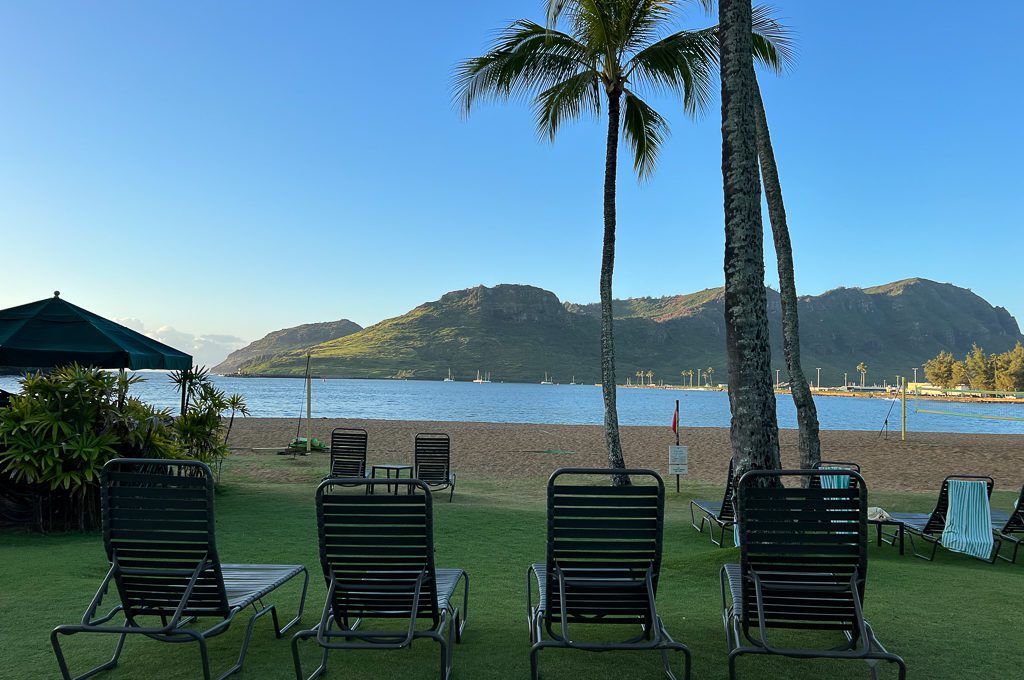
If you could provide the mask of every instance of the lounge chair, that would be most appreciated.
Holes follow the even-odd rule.
[[[336,428],[332,431],[331,438],[330,460],[331,466],[329,477],[338,478],[362,478],[366,476],[367,441],[368,439],[366,430],[358,428]]]
[[[691,525],[701,533],[703,529],[707,523],[712,542],[720,547],[724,546],[724,537],[726,530],[732,528],[734,521],[734,491],[733,464],[730,459],[724,496],[721,502],[706,500],[694,500],[690,502]],[[694,512],[695,507],[701,515],[699,527],[696,522]],[[714,531],[715,524],[719,527],[719,539],[715,540]]]
[[[819,476],[812,476],[808,481],[812,488],[821,488],[823,478],[826,484],[834,484],[836,488],[844,488],[857,483],[857,478],[847,475],[828,475],[823,477]],[[825,470],[851,470],[859,474],[861,472],[860,467],[857,463],[842,461],[826,461],[822,460],[816,465],[814,469]]]
[[[271,614],[278,639],[301,618],[309,576],[302,565],[221,564],[215,541],[213,474],[208,466],[200,462],[144,459],[113,459],[104,466],[101,477],[101,495],[103,540],[111,566],[79,624],[57,626],[51,634],[51,642],[64,680],[73,678],[60,645],[60,637],[82,633],[105,633],[119,636],[111,660],[75,677],[81,679],[116,666],[128,634],[139,634],[158,641],[177,643],[194,642],[199,644],[204,680],[212,678],[206,640],[227,630],[239,613],[252,606],[254,612],[243,637],[237,662],[217,678],[225,678],[242,668],[256,619]],[[281,628],[275,606],[263,603],[267,595],[301,573],[304,578],[297,616]],[[114,586],[121,601],[108,612],[97,615],[109,587]],[[214,619],[211,626],[201,629],[190,624],[201,619]],[[126,619],[122,625],[106,625],[120,614]]]
[[[629,486],[611,486],[606,483],[611,473],[608,469],[560,469],[553,473],[548,481],[547,562],[530,565],[527,574],[527,612],[532,646],[530,657],[532,679],[539,679],[538,652],[549,647],[601,652],[619,650],[660,650],[664,669],[669,678],[675,680],[667,651],[683,652],[685,659],[684,678],[690,678],[691,656],[687,646],[672,640],[656,610],[656,598],[662,558],[664,514],[664,483],[658,474],[650,470],[623,470],[635,483]],[[611,642],[580,642],[573,638],[569,624],[594,625],[639,626],[641,634]],[[535,606],[533,596],[534,581],[539,594]],[[594,477],[603,478],[604,484],[596,484]]]
[[[1013,563],[1016,559],[1018,549],[1024,541],[1024,486],[1022,486],[1021,492],[1018,498],[1013,511],[1004,522],[1000,522],[997,513],[993,511],[993,529],[997,536],[1004,544],[1014,546],[1010,557],[1006,557],[996,550],[995,554],[1001,559]]]
[[[449,489],[449,501],[451,503],[456,484],[456,474],[451,471],[450,453],[451,448],[449,435],[442,433],[420,433],[415,436],[414,449],[415,478],[423,482],[433,489],[438,490]]]
[[[995,481],[991,477],[972,475],[951,475],[944,479],[941,486],[935,508],[931,513],[889,513],[892,519],[903,524],[915,556],[928,561],[933,561],[938,547],[942,544],[942,536],[946,528],[949,508],[949,485],[951,480],[960,480],[984,482],[989,498]],[[987,558],[977,558],[993,564],[1000,549],[1001,540],[995,539],[992,554]],[[931,552],[919,552],[916,546],[915,536],[931,546]],[[995,517],[990,516],[987,525],[1006,516],[996,513]]]
[[[905,679],[906,667],[901,657],[885,651],[864,619],[862,610],[867,570],[867,493],[862,477],[855,471],[812,470],[750,471],[739,480],[737,489],[740,563],[723,565],[721,576],[723,619],[729,653],[729,673],[732,680],[736,677],[736,658],[748,654],[771,654],[799,658],[862,659],[872,664],[873,677],[877,677],[874,662],[883,661],[897,664],[900,680]],[[782,647],[769,638],[769,631],[832,631],[840,637],[838,646],[828,648]],[[848,475],[855,481],[846,488],[835,488],[813,476]],[[784,487],[781,483],[783,477],[810,477],[808,488],[798,486]]]
[[[417,639],[428,638],[440,643],[440,677],[445,680],[451,675],[454,643],[461,642],[468,612],[469,578],[464,570],[435,568],[431,495],[428,486],[419,480],[348,479],[325,479],[316,490],[316,503],[321,565],[328,591],[321,619],[316,627],[296,633],[291,641],[296,678],[304,680],[299,651],[299,642],[313,638],[322,650],[321,663],[308,679],[318,678],[326,670],[329,650],[387,650],[407,648]],[[342,486],[405,485],[409,494],[361,494],[342,491]],[[394,621],[399,624],[387,629],[365,629],[362,624],[370,620]],[[461,609],[456,606],[455,593],[461,581],[463,592]]]

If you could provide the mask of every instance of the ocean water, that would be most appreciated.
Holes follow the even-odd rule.
[[[329,379],[312,381],[313,417],[528,423],[599,424],[603,422],[601,388],[591,385],[557,385],[385,380]],[[729,427],[730,421],[728,398],[725,392],[631,388],[617,390],[620,425],[670,425],[675,400],[680,399],[681,421],[684,426]],[[244,378],[213,376],[217,386],[229,393],[243,394],[254,417],[297,417],[305,412],[305,391],[302,379]],[[900,429],[900,404],[887,398],[816,397],[820,423],[823,429],[880,431],[888,418],[889,431]],[[913,412],[913,402],[908,402],[908,430],[915,431],[1014,434],[1024,434],[1024,423]],[[179,401],[173,386],[163,372],[145,372],[146,381],[133,388],[133,393],[151,404],[175,409]],[[777,409],[780,428],[796,428],[795,409],[789,395],[778,395]],[[970,405],[970,412],[1024,417],[1023,405]],[[0,375],[0,388],[18,392],[17,377]],[[952,410],[958,405],[936,404],[939,409]]]

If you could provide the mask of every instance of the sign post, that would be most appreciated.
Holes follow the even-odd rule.
[[[676,400],[675,410],[672,423],[672,428],[675,435],[675,445],[670,445],[669,449],[668,474],[676,476],[676,489],[678,494],[680,491],[680,476],[688,474],[688,447],[680,445],[679,432],[679,400]]]

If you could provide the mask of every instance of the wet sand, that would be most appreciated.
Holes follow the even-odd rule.
[[[369,432],[369,463],[412,463],[413,436],[418,432],[447,432],[452,438],[453,467],[462,475],[486,477],[516,476],[545,477],[558,467],[605,466],[603,427],[591,425],[564,425],[334,419],[313,419],[312,436],[327,442],[334,427],[362,427]],[[901,442],[897,431],[886,439],[871,431],[822,431],[823,458],[858,462],[870,487],[880,489],[934,492],[948,474],[980,474],[993,476],[997,489],[1019,490],[1024,482],[1024,435],[909,433],[907,442]],[[730,456],[727,428],[684,428],[680,435],[681,443],[689,447],[690,479],[722,485]],[[632,467],[649,467],[664,473],[667,467],[667,446],[675,442],[669,427],[638,426],[621,428],[626,464]],[[247,455],[253,447],[285,446],[296,434],[296,419],[250,418],[236,420],[229,445],[240,455]],[[797,467],[797,431],[781,430],[782,461],[785,466]]]

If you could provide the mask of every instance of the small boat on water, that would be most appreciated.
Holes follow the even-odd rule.
[[[492,382],[490,378],[490,372],[486,372],[482,378],[479,369],[477,372],[477,378],[472,382],[477,383],[490,383]]]
[[[447,378],[444,378],[443,382],[454,382],[452,375],[450,367],[448,370],[448,374]]]
[[[543,381],[541,381],[540,385],[550,385],[554,384],[549,378],[548,374],[545,371],[545,376]]]

